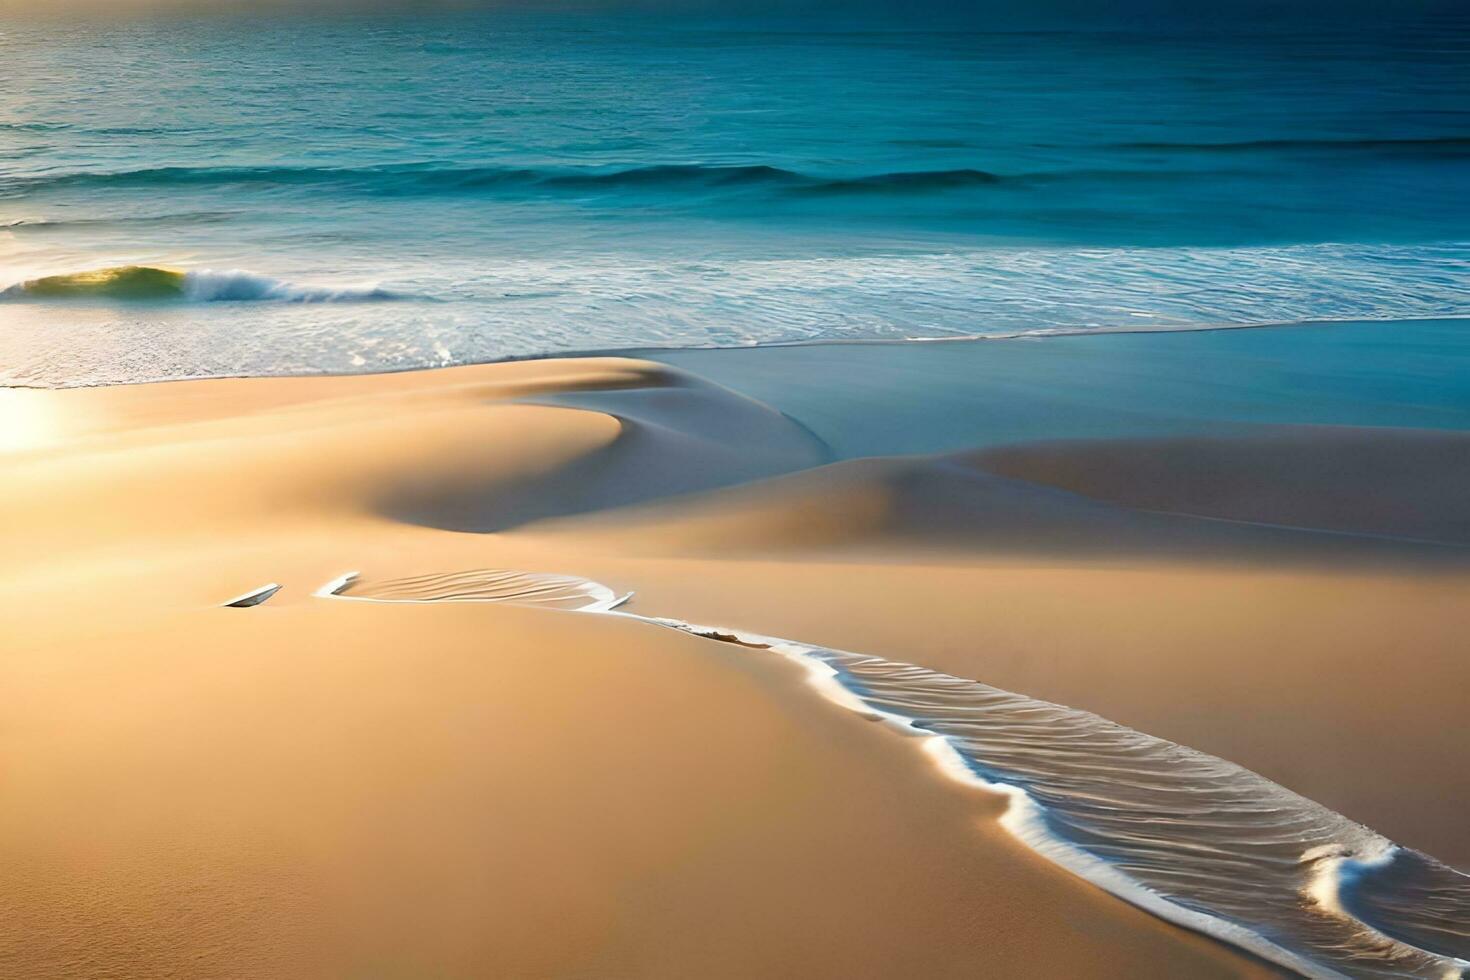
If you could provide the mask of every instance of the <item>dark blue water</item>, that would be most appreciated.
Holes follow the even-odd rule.
[[[1373,29],[1317,21],[1025,31],[905,30],[890,23],[829,29],[758,22],[467,15],[414,19],[0,25],[0,285],[103,267],[138,265],[180,270],[179,296],[139,305],[108,294],[70,302],[14,289],[0,306],[0,380],[57,384],[213,374],[373,370],[592,348],[1002,333],[1038,330],[1460,315],[1470,312],[1470,21],[1443,15]]]

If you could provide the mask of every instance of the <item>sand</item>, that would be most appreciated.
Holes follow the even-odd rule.
[[[0,861],[9,871],[0,961],[5,976],[1214,976],[1268,972],[1229,948],[1159,921],[1032,855],[997,825],[1004,798],[945,781],[909,744],[819,700],[781,659],[610,616],[479,603],[372,604],[313,597],[312,589],[351,569],[380,578],[496,566],[589,576],[634,596],[636,612],[719,622],[921,662],[1088,709],[1236,760],[1450,860],[1465,854],[1451,817],[1470,796],[1445,719],[1467,677],[1445,640],[1464,630],[1459,569],[1441,546],[1250,528],[1213,519],[1154,518],[1091,486],[1048,490],[975,458],[822,465],[827,457],[802,426],[758,403],[664,366],[606,357],[355,378],[212,381],[79,391],[11,393],[0,409],[32,430],[6,458],[0,735]],[[220,609],[224,600],[273,581],[282,591],[255,608]]]

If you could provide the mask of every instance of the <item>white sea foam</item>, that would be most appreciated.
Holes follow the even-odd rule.
[[[1470,315],[1464,284],[1470,276],[1470,242],[1413,246],[1328,244],[1247,248],[972,248],[941,252],[804,257],[595,255],[524,257],[448,254],[406,255],[391,264],[392,286],[333,283],[336,270],[303,261],[279,278],[220,267],[182,272],[177,295],[191,301],[183,317],[120,302],[85,314],[11,290],[6,299],[32,300],[8,311],[0,338],[0,382],[68,386],[214,376],[368,372],[592,351],[1026,336],[1097,331],[1190,329],[1320,321],[1461,317]],[[237,302],[250,302],[250,328],[242,329]],[[27,276],[54,269],[53,258]],[[376,266],[373,275],[389,276],[389,266]],[[426,301],[378,304],[390,298]]]

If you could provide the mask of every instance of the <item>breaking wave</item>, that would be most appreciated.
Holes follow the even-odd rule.
[[[360,302],[399,299],[399,295],[375,286],[349,288],[309,286],[238,270],[198,270],[188,271],[148,266],[128,265],[41,277],[21,282],[0,291],[0,298],[12,300],[95,299],[126,301],[244,302],[267,301],[307,303],[320,302]]]

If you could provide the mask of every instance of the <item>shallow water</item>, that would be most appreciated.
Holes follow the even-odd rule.
[[[370,371],[600,348],[997,333],[1057,328],[1466,315],[1470,271],[1470,26],[1449,17],[1374,30],[1316,23],[1233,23],[1183,33],[1165,24],[1058,31],[896,30],[890,25],[707,24],[691,20],[491,17],[0,26],[0,288],[93,268],[139,266],[184,274],[173,296],[65,295],[21,288],[0,298],[0,382],[57,385],[209,375]]]

